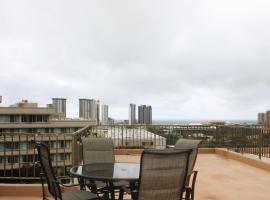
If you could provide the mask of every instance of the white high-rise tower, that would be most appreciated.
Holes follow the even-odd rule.
[[[134,104],[130,104],[129,107],[129,124],[132,125],[132,124],[136,124],[136,105]]]

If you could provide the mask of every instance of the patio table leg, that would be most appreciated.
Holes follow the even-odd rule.
[[[138,189],[136,186],[136,182],[130,182],[131,199],[133,200],[136,200],[137,198],[137,193],[133,191],[139,190]]]
[[[109,188],[111,196],[111,200],[115,200],[115,197],[114,186],[113,182],[109,182],[109,186],[111,186]]]

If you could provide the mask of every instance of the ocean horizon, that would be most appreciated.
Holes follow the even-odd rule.
[[[212,121],[223,121],[227,123],[225,124],[257,124],[257,120],[234,120],[230,119],[218,120],[199,120],[185,119],[187,120],[179,119],[171,119],[173,120],[168,119],[166,120],[154,120],[153,119],[152,124],[157,125],[183,125],[194,124],[198,124],[207,122]],[[122,120],[116,120],[116,122],[120,122],[124,121],[124,119]]]

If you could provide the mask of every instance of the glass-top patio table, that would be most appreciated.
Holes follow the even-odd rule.
[[[71,175],[75,176],[75,177],[96,181],[102,181],[107,182],[110,186],[111,199],[114,199],[114,195],[113,184],[114,182],[123,181],[127,181],[133,184],[139,180],[140,167],[140,163],[112,163],[108,164],[107,163],[103,164],[90,164],[75,166],[77,167],[72,167],[70,171]]]

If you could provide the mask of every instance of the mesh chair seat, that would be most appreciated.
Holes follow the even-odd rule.
[[[79,191],[74,191],[62,193],[62,200],[94,200],[98,199],[96,195],[87,191],[81,190]]]

